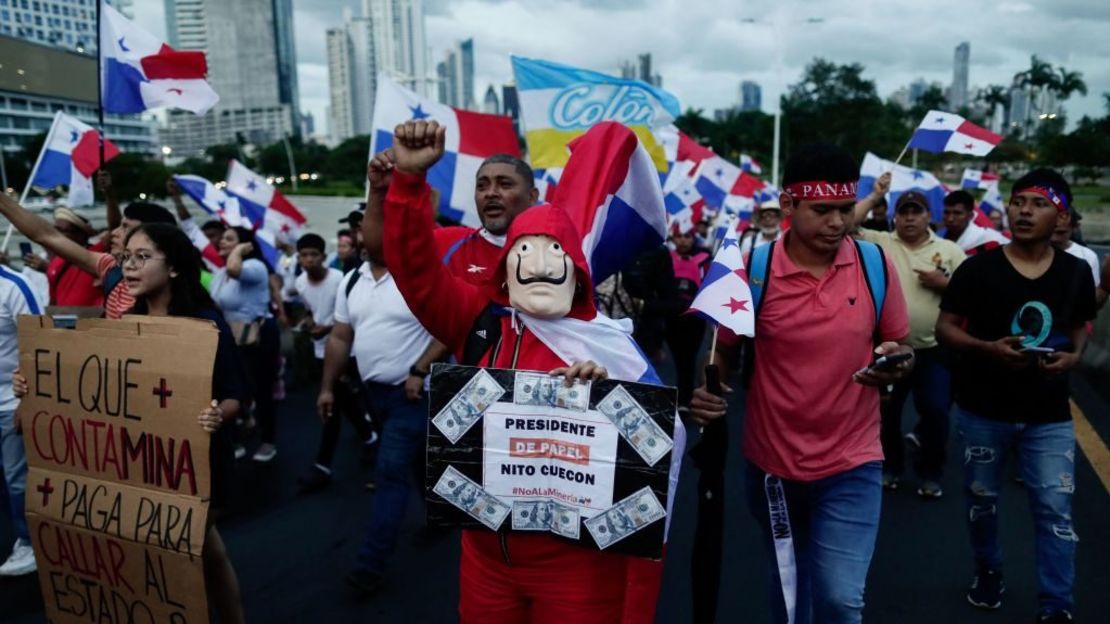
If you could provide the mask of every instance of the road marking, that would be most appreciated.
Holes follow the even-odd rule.
[[[1073,399],[1070,403],[1075,431],[1076,439],[1081,449],[1101,481],[1105,489],[1110,493],[1110,452],[1105,443],[1090,423],[1083,412]]]

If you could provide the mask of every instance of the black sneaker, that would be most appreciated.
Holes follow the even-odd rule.
[[[977,572],[969,588],[967,595],[968,602],[976,607],[986,609],[996,609],[1002,605],[1001,597],[1005,590],[1005,586],[1001,571],[981,571]]]
[[[1067,609],[1053,612],[1040,614],[1036,620],[1037,624],[1070,624],[1074,622],[1072,614]]]
[[[360,597],[364,598],[373,594],[380,588],[383,583],[383,579],[381,575],[376,573],[364,570],[356,570],[347,575],[346,582],[356,593]]]
[[[304,476],[298,478],[299,492],[302,494],[310,494],[324,489],[331,485],[332,480],[332,476],[314,465]]]

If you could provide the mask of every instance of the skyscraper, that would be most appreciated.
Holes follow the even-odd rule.
[[[207,55],[209,72],[208,79],[220,97],[220,103],[205,116],[170,111],[163,136],[165,143],[182,156],[199,154],[210,145],[234,141],[263,145],[280,140],[283,136],[299,132],[295,54],[292,38],[291,0],[165,0],[167,25],[171,45],[180,49],[204,51]]]
[[[483,103],[482,112],[490,114],[500,114],[500,104],[497,93],[493,86],[494,85],[489,85],[483,99]]]
[[[741,98],[740,111],[756,111],[761,110],[762,98],[761,85],[752,81],[743,81],[740,86]]]
[[[365,17],[351,18],[349,11],[345,11],[346,22],[343,27],[330,29],[326,32],[327,42],[329,91],[331,100],[330,136],[337,141],[343,141],[353,136],[370,133],[378,67],[375,52],[374,30],[370,19]]]
[[[96,24],[96,1],[76,2],[69,0],[35,0],[31,2],[11,1],[0,2],[0,34],[12,36],[38,43],[91,54],[96,52],[97,43]],[[129,18],[133,18],[133,0],[108,0],[108,4]]]
[[[515,83],[511,82],[502,86],[502,114],[512,117],[515,132],[519,136],[521,136],[520,117],[520,107],[518,93]]]
[[[475,105],[474,82],[474,44],[473,37],[464,41],[459,44],[460,82],[461,93],[459,98],[461,106],[468,110],[473,110],[477,107]]]
[[[474,91],[474,48],[473,39],[467,39],[446,52],[444,60],[437,64],[436,73],[438,85],[437,90],[440,102],[453,107],[473,110],[477,109]]]
[[[377,65],[400,84],[422,95],[428,96],[429,79],[423,5],[423,0],[363,0],[363,15],[371,20]]]
[[[961,108],[968,106],[969,101],[968,94],[969,76],[968,78],[970,47],[969,42],[962,42],[955,48],[953,81],[949,93],[949,104],[952,111],[957,111]]]
[[[278,74],[279,103],[289,105],[293,120],[300,120],[299,97],[299,91],[297,75],[295,42],[294,37],[292,0],[273,0],[273,6],[274,18],[273,22]],[[300,134],[300,123],[294,123],[294,134]]]

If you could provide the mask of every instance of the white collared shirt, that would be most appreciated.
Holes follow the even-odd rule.
[[[343,280],[338,289],[334,315],[335,322],[350,324],[354,331],[352,350],[362,379],[390,385],[403,384],[409,375],[409,370],[418,360],[433,340],[411,311],[388,271],[379,279],[374,278],[369,261],[364,263],[355,271],[351,271]],[[351,279],[359,279],[347,296],[347,285]]]

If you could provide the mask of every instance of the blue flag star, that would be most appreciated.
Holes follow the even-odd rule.
[[[419,120],[424,119],[430,117],[429,114],[422,110],[422,105],[418,103],[415,107],[409,107],[412,112],[412,120]]]
[[[724,172],[723,173],[723,169],[719,168],[716,171],[715,175],[718,177],[722,177]]]
[[[70,132],[70,142],[73,143],[77,143],[79,139],[79,133],[75,130],[71,129]]]
[[[226,201],[221,199],[217,201],[217,204],[220,208],[222,210],[226,208]]]
[[[937,123],[944,123],[944,118],[942,117],[938,117],[936,120]]]
[[[722,249],[726,249],[733,246],[738,246],[738,241],[734,238],[726,238],[722,244]]]
[[[921,179],[925,176],[924,175],[921,171],[915,170],[914,169],[913,174],[912,174],[915,180]]]
[[[247,184],[247,189],[251,191],[253,191],[257,190],[257,183],[253,180],[249,180]]]
[[[125,38],[126,37],[122,37],[118,39],[118,44],[121,51],[126,52],[130,52],[131,50],[130,48],[126,46],[124,42]]]

